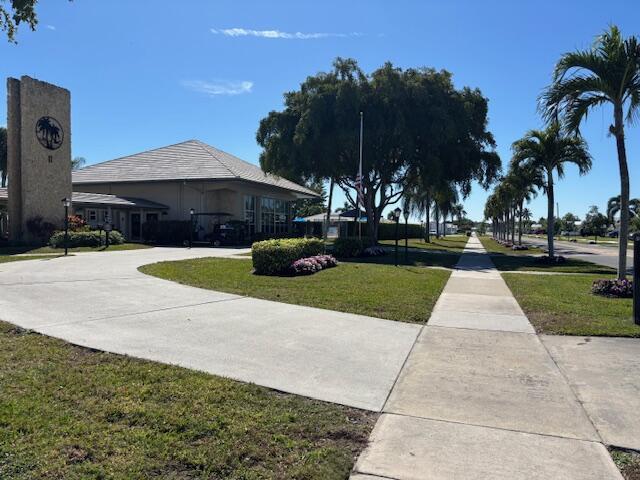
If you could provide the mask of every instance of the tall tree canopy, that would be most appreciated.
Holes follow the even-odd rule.
[[[0,30],[6,32],[7,37],[10,42],[15,42],[15,37],[18,25],[23,22],[27,24],[34,31],[37,24],[37,17],[35,11],[35,6],[38,0],[11,0],[8,2],[5,0],[0,0]]]
[[[354,191],[358,169],[360,111],[364,114],[363,179],[364,206],[367,212],[369,238],[376,242],[380,217],[384,209],[402,199],[409,178],[417,178],[422,183],[453,183],[466,197],[474,180],[487,187],[500,171],[500,159],[494,151],[495,143],[492,135],[487,130],[487,101],[477,89],[455,89],[449,72],[425,68],[403,70],[387,63],[370,74],[365,74],[353,59],[337,58],[332,71],[308,77],[296,91],[286,93],[284,110],[271,112],[260,123],[256,139],[263,148],[259,162],[264,170],[297,180],[322,179],[333,182],[343,189],[348,199],[355,204]]]

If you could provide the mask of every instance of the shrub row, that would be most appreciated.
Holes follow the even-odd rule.
[[[322,240],[313,238],[307,239],[301,238],[299,239],[277,239],[255,242],[252,246],[252,257],[255,273],[265,275],[274,275],[286,273],[294,262],[299,259],[319,255],[324,252],[324,243]]]
[[[333,248],[333,251],[336,257],[341,258],[346,258],[369,257],[385,255],[385,249],[379,246],[366,246],[371,244],[368,238],[341,237],[335,240]]]
[[[396,237],[396,225],[393,223],[380,223],[378,229],[378,240],[394,240]],[[407,224],[407,238],[423,238],[425,234],[424,228],[419,224]],[[353,237],[358,235],[358,226],[357,222],[346,222],[344,227],[341,227],[341,232],[344,232],[346,237]],[[398,227],[398,237],[404,240],[405,232],[405,224],[401,221]],[[367,232],[367,224],[361,224],[361,231],[363,235]]]
[[[68,248],[79,247],[98,247],[106,243],[106,233],[94,230],[95,231],[70,231],[68,234]],[[65,244],[65,231],[56,231],[50,238],[49,245],[55,248],[64,248]],[[126,241],[124,237],[119,231],[113,231],[109,233],[109,238],[110,244],[122,244]]]
[[[333,251],[335,256],[339,258],[352,258],[361,256],[365,250],[367,242],[366,239],[362,239],[351,237],[341,237],[334,240]]]

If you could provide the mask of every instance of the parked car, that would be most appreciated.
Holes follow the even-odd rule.
[[[618,238],[619,234],[619,231],[617,230],[613,230],[607,233],[607,237],[612,238]]]

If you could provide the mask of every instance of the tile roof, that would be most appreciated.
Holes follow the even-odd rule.
[[[101,194],[81,192],[72,192],[72,203],[82,205],[110,206],[122,208],[137,208],[160,209],[168,209],[168,206],[155,202],[143,199],[130,197],[125,197],[107,194]],[[7,188],[0,188],[0,202],[4,203],[8,198]]]
[[[92,165],[73,172],[73,185],[85,184],[151,181],[228,179],[248,181],[280,188],[307,196],[318,197],[317,193],[291,181],[264,172],[259,167],[197,140],[191,140],[184,142]]]

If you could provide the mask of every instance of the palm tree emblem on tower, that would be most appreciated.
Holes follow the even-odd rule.
[[[39,119],[36,124],[36,136],[42,146],[50,150],[56,150],[62,145],[64,134],[61,126],[55,118],[47,116],[44,116]]]

